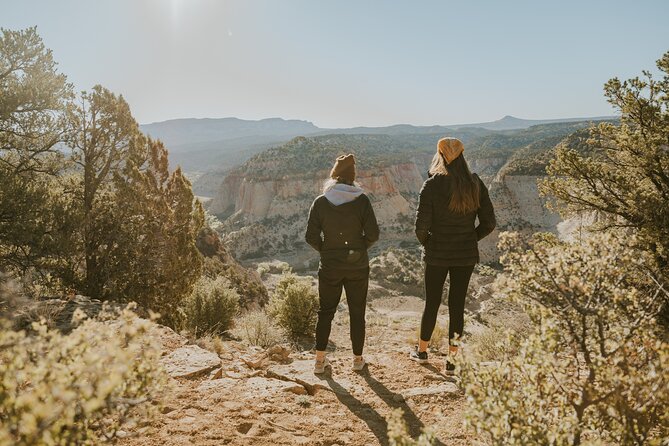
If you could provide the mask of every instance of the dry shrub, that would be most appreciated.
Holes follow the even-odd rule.
[[[657,320],[660,308],[667,298],[666,286],[659,282],[652,256],[634,248],[638,242],[633,236],[599,233],[582,243],[565,244],[548,235],[538,235],[527,245],[515,235],[502,234],[500,246],[505,253],[502,259],[507,271],[500,279],[499,290],[510,299],[522,303],[533,324],[532,332],[520,342],[517,355],[503,355],[496,367],[483,366],[471,357],[461,361],[462,379],[469,402],[466,415],[467,422],[493,445],[570,444],[660,445],[669,435],[669,347]]]
[[[298,279],[295,275],[288,273],[283,275],[277,284],[270,300],[269,308],[268,312],[279,326],[285,331],[287,335],[293,339],[303,336],[313,334],[315,327],[319,305],[318,297],[311,284],[303,280]]]
[[[235,320],[235,326],[232,332],[233,335],[249,345],[267,348],[283,342],[284,338],[280,328],[274,323],[265,310],[254,310],[243,314],[242,316]]]
[[[448,329],[447,325],[443,325],[437,322],[433,331],[431,339],[430,338],[429,348],[431,351],[438,352],[442,350],[443,348],[447,348],[449,343],[448,336]],[[418,339],[420,339],[420,327],[418,327],[414,335],[406,341],[411,345],[415,345],[418,343]]]
[[[224,277],[220,276],[214,279],[202,276],[191,293],[182,304],[184,319],[183,327],[192,333],[196,338],[208,334],[222,334],[232,327],[233,320],[239,311],[239,294]]]
[[[94,444],[114,439],[119,429],[148,421],[155,414],[157,400],[165,383],[165,375],[158,363],[159,353],[145,336],[151,322],[137,318],[129,308],[107,318],[88,319],[66,336],[39,323],[34,323],[31,332],[10,330],[6,325],[0,329],[0,443],[13,445]]]
[[[227,347],[226,349],[225,343],[219,336],[212,334],[206,334],[201,337],[195,340],[195,344],[204,349],[215,353],[220,356],[227,352]]]

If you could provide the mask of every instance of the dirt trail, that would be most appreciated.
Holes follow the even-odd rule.
[[[393,297],[372,301],[368,310],[367,342],[365,356],[370,365],[362,372],[351,371],[350,342],[348,338],[348,316],[345,305],[341,306],[334,323],[329,356],[332,363],[332,372],[319,378],[312,373],[312,355],[306,352],[294,354],[283,348],[274,348],[270,353],[248,349],[235,342],[226,343],[227,352],[221,355],[221,367],[208,374],[187,378],[174,379],[172,389],[165,395],[165,408],[157,421],[151,426],[144,428],[139,436],[125,439],[123,445],[321,445],[387,445],[386,418],[395,407],[402,409],[411,434],[416,436],[427,426],[438,436],[437,445],[476,445],[475,439],[463,428],[462,409],[465,402],[462,394],[452,379],[442,374],[443,358],[432,354],[430,364],[422,366],[408,360],[410,340],[415,338],[423,302],[416,297]]]

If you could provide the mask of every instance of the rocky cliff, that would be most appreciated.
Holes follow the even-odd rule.
[[[243,165],[227,173],[218,192],[211,203],[210,210],[225,222],[222,229],[227,247],[238,259],[253,259],[278,258],[289,262],[295,267],[315,267],[318,255],[303,242],[308,210],[314,198],[320,194],[334,158],[341,153],[355,152],[357,158],[358,179],[372,201],[382,232],[377,250],[399,245],[407,247],[418,245],[414,237],[413,224],[418,195],[434,152],[434,135],[402,140],[396,137],[365,135],[328,135],[320,137],[297,138],[285,145],[256,155]],[[480,244],[482,262],[495,262],[499,258],[496,248],[499,231],[510,230],[528,232],[546,231],[559,233],[560,216],[546,208],[546,199],[540,196],[537,183],[544,175],[545,164],[550,157],[552,147],[570,132],[582,128],[576,125],[568,127],[534,129],[518,134],[501,134],[498,139],[471,140],[467,149],[467,158],[472,171],[478,173],[488,186],[498,219],[498,229]]]

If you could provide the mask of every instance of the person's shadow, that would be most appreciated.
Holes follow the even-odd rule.
[[[363,403],[352,395],[329,375],[320,378],[325,380],[333,391],[338,400],[343,404],[355,415],[367,424],[369,428],[376,437],[382,446],[389,446],[389,441],[387,431],[387,420],[367,403]],[[402,395],[392,392],[383,384],[370,375],[368,366],[360,373],[370,387],[385,404],[394,409],[400,407],[410,435],[414,438],[418,437],[425,426],[406,403]],[[434,445],[439,446],[445,446],[440,440],[435,439]]]

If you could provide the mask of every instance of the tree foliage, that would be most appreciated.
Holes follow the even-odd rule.
[[[58,194],[58,175],[64,169],[64,156],[57,148],[57,144],[63,140],[65,132],[64,115],[67,100],[71,97],[71,88],[64,75],[58,73],[51,51],[45,48],[34,27],[22,31],[0,30],[0,268],[11,268],[24,272],[33,266],[52,266],[62,249],[53,234],[64,225],[63,218],[68,209]],[[54,218],[43,218],[50,214]]]
[[[61,293],[70,290],[96,298],[139,302],[142,308],[162,312],[165,323],[174,324],[180,300],[189,294],[202,269],[202,259],[194,243],[204,221],[203,209],[193,195],[190,184],[179,169],[169,172],[165,146],[142,134],[124,99],[99,85],[74,97],[64,75],[57,73],[51,52],[45,48],[35,28],[22,31],[1,30],[0,49],[0,268],[25,277],[31,272],[56,285]]]
[[[570,215],[586,212],[597,212],[600,217],[599,229],[615,227],[631,228],[638,234],[646,249],[651,249],[665,269],[669,264],[669,51],[656,63],[662,77],[656,79],[649,71],[643,71],[643,76],[623,81],[613,78],[605,84],[605,94],[608,100],[621,114],[621,124],[603,123],[592,129],[585,152],[566,145],[558,147],[555,158],[548,166],[549,177],[542,184],[543,192],[556,198],[563,213]]]

